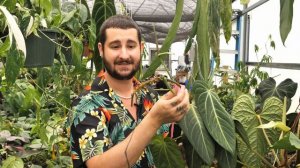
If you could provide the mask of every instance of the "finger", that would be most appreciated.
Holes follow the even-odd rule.
[[[174,85],[172,91],[170,91],[163,95],[161,98],[162,99],[168,100],[172,98],[177,95],[181,88],[180,88],[176,85]]]
[[[175,106],[183,101],[186,96],[186,94],[185,90],[186,90],[184,86],[182,86],[178,92],[176,96],[175,96],[170,99],[169,100],[170,104],[173,106]]]

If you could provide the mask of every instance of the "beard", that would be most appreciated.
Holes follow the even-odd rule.
[[[109,75],[116,79],[121,80],[128,80],[134,77],[135,73],[139,70],[140,60],[135,64],[134,65],[134,61],[130,58],[126,59],[116,59],[113,63],[113,65],[110,65],[108,61],[106,59],[104,55],[103,58],[103,62],[106,70]],[[112,68],[116,65],[125,65],[128,64],[132,64],[134,66],[130,73],[126,75],[123,75],[116,71],[116,69]]]

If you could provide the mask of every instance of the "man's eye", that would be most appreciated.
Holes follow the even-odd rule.
[[[119,45],[112,45],[111,48],[115,49],[119,48]]]
[[[136,45],[128,45],[128,48],[132,48],[130,49],[135,48]]]

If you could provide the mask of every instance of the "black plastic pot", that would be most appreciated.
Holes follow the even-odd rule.
[[[56,49],[56,45],[55,42],[57,38],[57,33],[56,31],[47,29],[48,30],[44,30],[38,31],[38,33],[40,37],[34,35],[33,33],[30,35],[28,37],[25,41],[26,45],[27,54],[24,66],[33,68],[34,67],[41,67],[52,66],[53,64]]]

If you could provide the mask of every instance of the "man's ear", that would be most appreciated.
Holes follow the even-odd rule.
[[[141,41],[140,45],[141,43],[141,55],[143,52],[145,44],[144,41]]]
[[[103,47],[104,47],[99,41],[98,46],[98,48],[100,56],[103,57]]]

